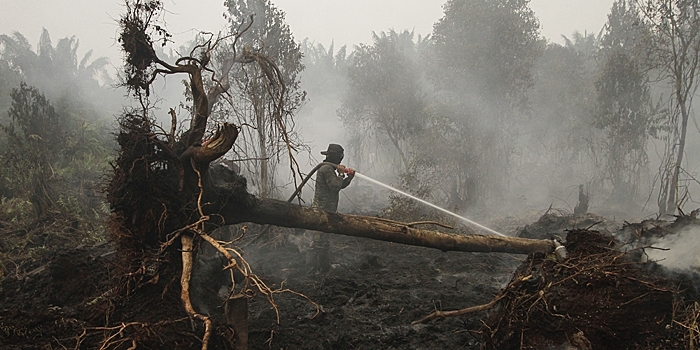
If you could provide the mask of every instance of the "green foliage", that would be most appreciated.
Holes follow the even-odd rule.
[[[659,189],[657,201],[660,214],[672,214],[683,204],[678,193],[687,135],[688,120],[692,112],[693,100],[698,88],[698,78],[700,78],[700,3],[696,0],[640,0],[637,8],[640,12],[639,16],[645,29],[644,36],[646,47],[646,62],[667,86],[668,122],[670,132],[663,138],[666,142],[663,162],[659,170]]]
[[[600,148],[599,152],[604,158],[601,176],[605,181],[609,181],[613,188],[613,197],[622,202],[633,200],[638,193],[642,174],[646,172],[649,161],[646,150],[648,139],[653,135],[657,135],[661,127],[659,108],[653,105],[644,53],[647,47],[648,31],[634,2],[625,0],[617,0],[612,6],[604,32],[601,38],[600,65],[595,84],[597,95],[593,119],[594,126],[604,131],[606,135]]]
[[[306,106],[310,109],[314,108],[314,100],[322,101],[331,98],[335,98],[341,94],[346,88],[347,73],[348,67],[352,61],[354,54],[348,55],[346,46],[340,47],[336,53],[333,43],[327,50],[321,43],[312,43],[308,39],[304,39],[301,43],[300,48],[303,57],[302,62],[304,66],[302,85],[309,96],[314,96],[314,98],[309,100]]]
[[[93,124],[88,123],[73,104],[64,101],[55,106],[36,88],[23,83],[11,93],[12,101],[7,120],[0,123],[0,160],[4,165],[0,170],[0,239],[0,259],[4,262],[39,258],[47,253],[51,247],[75,246],[81,242],[106,239],[100,227],[106,214],[98,187],[98,182],[107,165],[108,153],[104,136],[99,134]]]
[[[109,86],[111,79],[107,72],[108,59],[103,57],[92,60],[92,51],[86,52],[80,60],[78,56],[79,41],[74,37],[60,39],[54,46],[48,32],[43,30],[35,52],[23,34],[15,32],[11,35],[0,35],[0,86],[0,158],[6,165],[0,169],[0,196],[10,202],[33,203],[32,217],[63,215],[96,224],[106,213],[100,188],[100,178],[107,167],[110,156],[110,130],[111,116],[121,108],[121,96]]]
[[[30,201],[20,198],[13,198],[9,199],[3,196],[0,200],[0,222],[13,223],[26,222],[36,217],[32,203]]]
[[[35,213],[40,217],[51,215],[57,211],[87,219],[95,219],[92,208],[99,208],[98,178],[105,170],[108,152],[96,131],[85,120],[69,118],[66,114],[58,113],[52,104],[37,89],[22,83],[20,88],[13,90],[12,97],[13,101],[9,112],[10,122],[0,127],[4,134],[1,143],[0,158],[5,165],[1,172],[9,192],[5,196],[29,201],[33,204]]]
[[[23,82],[19,89],[13,90],[12,95],[13,102],[9,112],[11,122],[7,125],[2,125],[1,130],[6,133],[2,149],[2,159],[7,168],[7,179],[10,187],[16,191],[16,195],[30,200],[33,204],[38,215],[43,215],[55,204],[56,196],[54,183],[58,180],[54,169],[55,161],[63,156],[62,152],[66,147],[68,138],[62,127],[63,123],[44,95],[34,88],[28,87]]]
[[[53,46],[48,30],[43,29],[36,52],[32,50],[31,46],[22,34],[15,32],[12,36],[0,35],[0,67],[5,67],[17,77],[12,87],[16,87],[19,79],[35,87],[53,101],[63,99],[87,101],[100,101],[104,107],[116,108],[113,102],[117,100],[113,92],[100,86],[100,82],[104,84],[112,83],[106,69],[109,62],[104,56],[91,61],[92,51],[88,51],[79,62],[77,54],[79,43],[78,39],[74,37],[60,39],[57,44]]]
[[[539,41],[539,23],[534,13],[529,7],[529,0],[449,0],[445,5],[445,14],[435,25],[433,35],[436,59],[435,74],[436,80],[441,89],[454,92],[458,95],[472,95],[489,99],[490,103],[521,104],[525,102],[525,94],[532,85],[531,69],[535,61],[540,55],[542,47]],[[495,101],[488,97],[497,97]]]
[[[354,153],[370,152],[377,145],[389,143],[394,151],[398,153],[402,171],[407,171],[409,164],[410,142],[423,128],[427,103],[422,82],[418,49],[421,44],[420,37],[418,42],[414,42],[413,33],[408,31],[400,32],[391,31],[374,36],[374,44],[370,46],[362,44],[357,47],[354,53],[352,62],[348,68],[348,87],[339,114],[351,137],[351,147]]]
[[[245,51],[256,57],[266,56],[275,66],[284,85],[282,88],[268,79],[273,72],[265,71],[261,64],[240,65],[231,70],[230,80],[237,83],[230,92],[228,104],[220,104],[213,113],[215,120],[217,114],[226,118],[233,116],[235,124],[254,126],[242,130],[236,145],[251,160],[243,164],[247,171],[257,175],[252,181],[260,190],[259,195],[263,197],[274,196],[276,167],[281,163],[283,154],[290,157],[303,146],[296,131],[293,116],[306,101],[306,92],[301,90],[299,74],[304,70],[300,45],[295,40],[288,25],[285,21],[285,13],[266,0],[226,0],[224,4],[227,9],[225,16],[230,24],[230,33],[238,35],[232,48],[219,50],[217,57],[221,61]],[[273,97],[269,90],[271,85],[282,90],[280,99]],[[290,160],[293,174],[295,160]],[[283,107],[282,111],[277,111],[277,107]]]
[[[299,82],[298,75],[304,68],[301,62],[302,56],[299,44],[295,41],[289,26],[285,21],[285,13],[266,0],[226,0],[224,4],[229,11],[225,14],[231,25],[231,32],[236,33],[247,26],[252,18],[252,24],[239,39],[237,48],[240,53],[242,46],[247,45],[250,50],[264,54],[275,62],[282,73],[285,85],[289,91],[290,102],[296,102],[288,108],[296,109],[303,101],[300,95],[304,95],[298,89]],[[248,65],[243,69],[258,69],[253,65]],[[252,75],[249,79],[255,79]]]
[[[558,170],[563,172],[562,177],[569,178],[575,173],[581,173],[575,166],[585,162],[592,128],[591,111],[596,95],[594,83],[597,69],[598,41],[594,35],[575,33],[573,38],[567,38],[564,46],[557,44],[549,44],[534,69],[535,86],[529,95],[533,105],[532,118],[530,122],[531,138],[527,142],[533,144],[541,144],[544,152],[552,158],[543,160],[554,165]],[[584,181],[585,179],[578,178],[574,181]]]
[[[306,93],[300,90],[299,73],[304,69],[300,44],[295,41],[288,24],[285,21],[285,13],[266,0],[227,0],[224,5],[229,9],[225,14],[231,26],[229,31],[241,34],[237,41],[236,52],[242,52],[245,47],[250,51],[262,54],[269,58],[275,63],[281,74],[285,87],[285,113],[294,113],[305,101]],[[238,71],[233,71],[243,91],[251,96],[255,95],[262,99],[265,95],[265,91],[261,89],[261,80],[265,78],[258,65],[241,65]],[[231,53],[223,50],[220,55],[228,55]],[[261,101],[263,105],[269,101]]]
[[[530,8],[528,0],[451,0],[446,3],[444,16],[435,25],[432,38],[433,46],[426,59],[431,63],[430,77],[437,91],[435,102],[431,107],[432,114],[437,117],[429,133],[438,138],[434,142],[429,138],[422,142],[416,157],[419,175],[442,171],[444,175],[434,186],[440,188],[450,207],[465,210],[486,202],[488,198],[496,199],[504,193],[510,177],[511,162],[516,153],[515,144],[528,110],[528,93],[533,85],[533,68],[543,49],[543,44],[539,37],[539,22]],[[432,165],[427,160],[432,158],[437,161]],[[431,181],[427,177],[422,181]]]

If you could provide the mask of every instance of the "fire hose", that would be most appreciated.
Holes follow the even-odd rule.
[[[327,162],[321,162],[315,166],[303,180],[299,186],[297,187],[295,191],[290,197],[290,198],[286,201],[291,203],[294,199],[301,191],[303,187],[308,181],[311,177],[321,166],[325,165],[329,165],[334,167],[334,168],[338,166],[339,165],[333,163]],[[346,173],[348,172],[349,168],[346,168]]]
[[[358,173],[354,173],[365,179],[382,186],[417,200],[432,207],[464,220],[474,225],[491,232],[499,236],[506,237],[506,235],[502,234],[470,220],[448,211],[431,203],[427,202],[384,184]],[[335,168],[337,164],[326,162],[321,162],[314,167],[304,179],[287,201],[291,203],[300,193],[302,189],[314,173],[320,168],[325,165],[329,165]],[[565,247],[561,243],[556,240],[552,240],[555,249],[554,250],[557,260],[562,261],[567,258],[567,252]],[[251,242],[251,243],[256,241],[268,231],[271,225],[266,225],[256,237]],[[350,173],[354,171],[347,167],[345,173]]]
[[[302,181],[300,185],[296,188],[295,192],[290,196],[287,202],[291,203],[300,193],[302,189],[306,184],[314,173],[318,171],[322,166],[327,165],[333,166],[335,169],[338,165],[337,164],[328,162],[321,162],[314,167],[306,176]],[[258,235],[251,241],[251,243],[255,242],[267,232],[272,225],[265,225]],[[346,172],[347,174],[350,168],[346,168]]]

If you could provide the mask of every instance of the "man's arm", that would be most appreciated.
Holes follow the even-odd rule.
[[[330,190],[338,191],[348,185],[344,185],[344,179],[340,176],[336,175],[335,170],[332,166],[328,165],[329,166],[323,166],[318,170],[318,174],[325,183]]]
[[[347,177],[346,177],[343,179],[341,189],[343,189],[347,187],[351,182],[355,175],[355,173],[354,169],[348,168],[347,169]]]

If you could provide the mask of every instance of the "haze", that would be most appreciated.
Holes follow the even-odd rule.
[[[325,0],[277,0],[272,2],[287,14],[287,21],[297,40],[309,39],[327,46],[333,41],[337,47],[344,45],[352,46],[361,43],[370,43],[372,32],[409,29],[423,36],[430,33],[433,25],[442,15],[443,0],[355,0],[351,1]],[[92,49],[93,57],[108,56],[116,66],[120,63],[120,51],[116,44],[117,28],[116,20],[124,8],[120,0],[69,0],[57,1],[35,0],[4,0],[4,11],[0,12],[0,34],[10,34],[14,31],[20,31],[35,47],[43,27],[48,30],[54,41],[64,37],[76,36],[81,42],[80,54]],[[575,31],[599,33],[605,21],[613,0],[532,0],[530,6],[535,12],[541,23],[543,36],[554,42],[562,42],[562,35],[570,37]],[[224,28],[226,24],[222,14],[224,9],[222,0],[182,1],[178,0],[165,0],[165,6],[171,13],[165,18],[177,44],[181,44],[191,39],[196,30],[215,32]]]

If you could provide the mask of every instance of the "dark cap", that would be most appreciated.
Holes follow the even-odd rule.
[[[344,151],[343,147],[338,144],[329,144],[327,150],[320,153],[323,155],[327,155],[331,153],[339,154],[343,154],[345,152]]]

